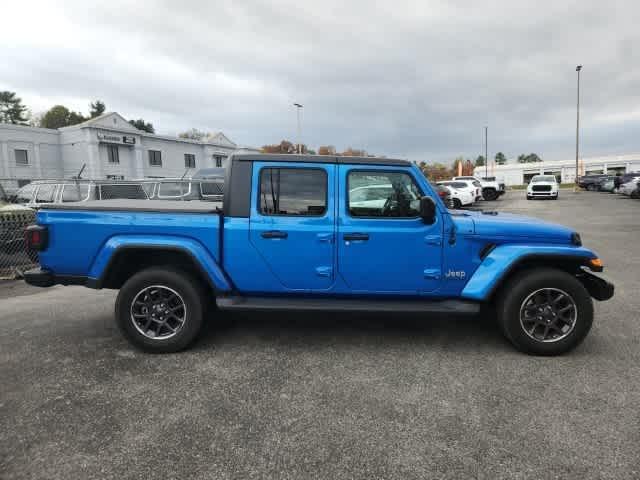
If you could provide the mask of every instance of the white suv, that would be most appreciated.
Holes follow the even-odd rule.
[[[530,200],[534,198],[549,198],[556,200],[558,197],[559,186],[556,177],[553,175],[535,175],[531,180],[527,188],[527,200]]]
[[[471,176],[462,176],[458,177],[454,177],[453,180],[464,180],[477,182],[476,186],[480,186],[483,200],[491,201],[496,200],[505,193],[505,183],[497,181],[496,177],[484,177],[480,178]]]

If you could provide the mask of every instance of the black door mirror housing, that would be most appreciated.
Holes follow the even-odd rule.
[[[423,196],[420,200],[420,216],[425,224],[434,224],[436,217],[436,205],[432,198],[428,196]]]

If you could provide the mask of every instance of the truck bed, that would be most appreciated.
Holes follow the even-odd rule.
[[[82,202],[74,202],[43,205],[40,209],[45,210],[88,211],[116,211],[139,212],[178,213],[218,213],[222,208],[222,202],[215,202],[196,200],[187,201],[175,200],[153,200],[131,199],[115,199],[111,200],[94,200]]]

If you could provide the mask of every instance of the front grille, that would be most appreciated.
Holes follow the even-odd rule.
[[[532,191],[538,191],[542,192],[543,191],[547,191],[545,192],[551,191],[552,187],[549,185],[535,185],[532,187]]]

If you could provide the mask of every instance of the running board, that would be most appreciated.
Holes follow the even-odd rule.
[[[385,312],[394,313],[403,312],[465,314],[475,314],[480,312],[480,303],[471,301],[450,299],[446,300],[430,300],[426,299],[410,300],[347,298],[272,297],[257,297],[232,296],[216,298],[216,305],[222,310],[249,311],[294,310],[303,311],[337,311],[360,312]]]

